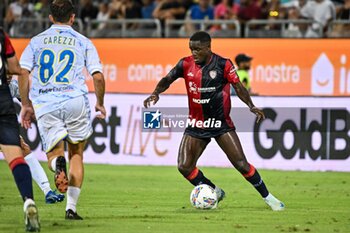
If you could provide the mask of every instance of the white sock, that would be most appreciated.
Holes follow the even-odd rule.
[[[24,203],[24,212],[25,212],[28,206],[29,205],[31,204],[35,205],[35,202],[31,199],[30,198],[26,199],[26,201]]]
[[[57,157],[51,160],[51,169],[54,173],[56,168],[56,163]]]
[[[68,186],[67,195],[66,195],[67,197],[66,212],[69,208],[70,209],[75,212],[76,212],[76,207],[81,190],[80,188],[72,186]]]
[[[32,176],[32,177],[37,184],[44,193],[45,196],[50,190],[51,190],[49,180],[48,182],[48,178],[44,170],[38,160],[33,153],[31,153],[25,157],[25,159],[30,169]]]
[[[271,199],[275,198],[270,192],[267,197],[266,195],[265,199],[264,197],[263,199],[267,200],[271,200]]]

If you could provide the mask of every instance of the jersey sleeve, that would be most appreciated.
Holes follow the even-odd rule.
[[[176,79],[182,77],[183,77],[183,67],[184,59],[182,59],[175,65],[177,66],[173,67],[167,75],[167,77],[170,77],[172,79]]]
[[[227,60],[225,65],[224,72],[224,78],[226,78],[227,79],[229,83],[233,83],[234,84],[240,82],[239,76],[237,74],[236,69],[231,60]]]
[[[27,46],[23,52],[20,59],[20,64],[21,68],[23,68],[31,72],[34,66],[35,61],[34,60],[34,55],[33,40],[31,40],[31,41]]]
[[[10,40],[9,36],[5,33],[5,54],[6,58],[10,58],[14,56],[15,55],[15,51]]]
[[[90,75],[92,75],[97,72],[103,73],[102,72],[102,65],[97,51],[95,47],[90,40],[89,40],[87,45],[85,57],[86,61],[86,67]]]

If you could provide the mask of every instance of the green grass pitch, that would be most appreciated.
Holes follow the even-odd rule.
[[[260,233],[283,232],[313,232],[317,233],[350,232],[350,173],[320,172],[308,172],[260,171],[271,192],[286,203],[286,208],[285,212],[274,212],[269,209],[249,183],[245,181],[239,173],[233,169],[223,168],[202,168],[203,172],[214,182],[226,191],[227,197],[216,210],[197,210],[190,206],[189,197],[192,187],[178,172],[175,167],[119,166],[105,165],[85,165],[85,180],[77,212],[84,217],[84,221],[68,221],[64,219],[65,203],[50,205],[45,204],[43,195],[34,182],[36,202],[38,206],[42,227],[41,232],[80,232],[89,233],[126,232],[199,233],[239,232]],[[0,161],[0,232],[24,232],[22,203],[9,169],[5,161]],[[53,173],[48,173],[52,185]]]

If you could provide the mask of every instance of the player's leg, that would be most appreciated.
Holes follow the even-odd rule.
[[[22,152],[20,147],[19,132],[17,118],[15,115],[13,116],[0,117],[0,147],[9,166],[11,170],[15,180],[16,184],[24,202],[24,206],[26,229],[28,231],[40,231],[40,226],[38,216],[38,212],[34,202],[33,193],[32,183],[32,179],[29,167],[25,161],[23,157]]]
[[[182,140],[180,144],[178,156],[178,169],[181,174],[191,183],[195,186],[202,184],[207,184],[215,189],[215,185],[208,179],[204,176],[203,172],[196,167],[197,162],[206,147],[210,141],[210,139],[201,139],[193,137],[187,134],[184,134]]]
[[[230,131],[219,136],[215,138],[218,144],[223,150],[234,167],[244,176],[247,181],[251,183],[264,199],[267,204],[274,210],[284,210],[284,204],[277,199],[271,194],[269,192],[266,186],[259,173],[252,164],[249,164],[245,156],[239,139],[235,131]]]
[[[77,208],[76,208],[80,194],[83,181],[84,177],[83,152],[85,147],[86,141],[75,144],[71,143],[68,144],[69,164],[69,184],[67,194],[66,215],[66,219],[75,220],[81,220],[84,219],[77,214]]]
[[[68,144],[68,151],[70,164],[69,173],[69,185],[67,193],[66,219],[75,220],[83,220],[77,213],[76,207],[79,198],[84,177],[83,152],[85,147],[86,141],[92,133],[92,128],[90,120],[90,109],[88,100],[86,96],[81,96],[70,100],[64,105],[63,111],[66,117],[65,120],[65,124],[67,128],[68,134],[67,138]]]
[[[65,125],[63,121],[63,114],[61,109],[45,114],[41,116],[37,119],[38,127],[44,151],[45,151],[48,159],[48,165],[49,169],[55,173],[54,178],[55,183],[56,187],[61,193],[66,193],[68,186],[68,178],[66,168],[66,161],[64,155],[64,144],[63,139],[68,135]]]
[[[56,188],[62,193],[66,193],[68,188],[68,178],[66,166],[66,160],[64,154],[64,141],[61,140],[58,144],[55,145],[53,149],[49,152],[47,153],[48,163],[50,169],[55,172],[54,180],[55,182]]]
[[[35,156],[32,152],[28,144],[24,141],[23,137],[20,136],[20,141],[22,152],[29,167],[33,178],[43,192],[45,196],[45,203],[50,204],[63,201],[65,196],[63,194],[59,194],[52,190],[47,176],[43,168],[36,157]]]

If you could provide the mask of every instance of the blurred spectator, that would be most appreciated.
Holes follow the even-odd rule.
[[[184,9],[184,11],[182,15],[180,15],[181,20],[182,19],[185,19],[186,17],[186,15],[189,9],[194,5],[195,5],[194,1],[192,0],[178,0],[180,4]],[[198,0],[194,0],[197,2],[198,2]]]
[[[306,27],[302,24],[294,23],[290,22],[292,23],[288,23],[287,26],[283,32],[283,37],[292,38],[299,38],[303,37],[302,29],[303,29]],[[293,20],[297,20],[301,17],[300,16],[299,8],[295,6],[296,7],[290,7],[288,10],[288,19]]]
[[[96,18],[98,20],[105,21],[110,19],[110,13],[109,6],[107,1],[105,1],[99,4],[99,11]],[[105,22],[100,22],[98,25],[97,29],[100,30],[102,30],[106,28],[107,27],[107,23]]]
[[[122,11],[122,17],[126,19],[138,19],[142,18],[141,7],[141,6],[137,0],[122,0],[124,5],[123,4]]]
[[[111,4],[110,3],[111,13],[111,18],[124,19],[129,19],[142,18],[141,7],[141,6],[137,0],[113,0]]]
[[[124,6],[122,9],[122,16],[126,19],[141,19],[142,17],[141,6],[137,0],[123,0],[124,2]],[[129,29],[135,29],[139,27],[139,24],[135,23],[131,23],[127,25],[128,30]]]
[[[301,8],[300,13],[300,14],[302,18],[311,19],[317,22],[308,27],[305,37],[313,38],[317,37],[321,37],[319,31],[326,32],[328,26],[331,21],[335,19],[336,15],[335,7],[333,3],[331,1],[327,0],[316,0],[314,1],[308,1],[305,6]]]
[[[183,16],[185,12],[185,8],[181,5],[179,1],[175,0],[160,0],[160,1],[153,12],[154,19],[155,18],[157,18],[161,20],[162,21],[164,21],[168,19],[181,19]]]
[[[235,19],[238,11],[238,6],[233,4],[232,0],[222,0],[219,4],[215,6],[214,14],[214,18],[217,19]]]
[[[214,9],[214,18],[217,20],[232,20],[237,18],[237,14],[239,7],[238,5],[233,3],[233,0],[221,0],[221,2],[216,5]],[[235,29],[235,25],[233,24],[227,24],[223,23],[221,24],[217,24],[212,26],[210,30],[212,35],[218,36],[219,35],[224,35],[224,30],[231,30]],[[228,36],[231,36],[229,34],[224,37]]]
[[[8,24],[9,28],[10,35],[14,36],[14,31],[16,30],[20,30],[26,25],[18,25],[18,28],[14,28],[13,24],[17,19],[24,18],[32,18],[34,15],[34,5],[31,3],[29,3],[29,0],[17,0],[9,5],[5,19],[5,22]]]
[[[349,22],[347,23],[339,23],[333,24],[333,27],[329,35],[331,37],[350,37],[350,0],[345,0],[345,4],[339,8],[339,10],[337,16],[337,20],[346,20]]]
[[[92,0],[81,0],[81,6],[79,14],[79,16],[83,22],[84,26],[85,27],[88,21],[94,19],[96,19],[98,12],[99,11],[97,7],[93,4]]]
[[[273,21],[280,19],[282,19],[285,17],[285,13],[283,8],[280,5],[280,0],[270,0],[262,9],[262,17],[267,19],[271,22],[269,24],[265,26],[266,31],[267,30],[271,30],[280,29],[280,24],[273,23]]]
[[[337,19],[342,20],[349,20],[350,22],[350,0],[345,0],[345,4],[341,7],[338,14]]]
[[[186,19],[195,20],[213,20],[214,18],[214,9],[212,5],[210,4],[210,0],[199,0],[198,3],[190,7],[186,14]],[[192,34],[196,31],[200,29],[203,30],[207,30],[210,28],[200,28],[199,25],[194,26],[192,23],[186,23],[181,29],[180,34],[183,36],[188,36]]]
[[[299,0],[298,3],[298,8],[299,10],[305,6],[307,2],[307,0]]]
[[[254,0],[240,0],[240,6],[237,15],[239,22],[240,20],[241,26],[241,34],[243,38],[244,36],[244,34],[246,25],[245,23],[250,20],[255,19],[261,19],[262,17],[262,13],[261,2]]]
[[[195,20],[199,20],[208,19],[210,20],[214,19],[214,9],[212,5],[210,4],[210,0],[200,0],[197,2],[199,3],[192,6],[187,13],[188,18]]]
[[[49,1],[47,0],[41,0],[37,2],[34,7],[35,13],[38,18],[44,19],[48,19],[48,17],[50,13],[49,5]]]
[[[154,0],[142,0],[143,5],[142,8],[142,18],[147,19],[152,19],[153,17],[153,12],[156,7],[156,4]]]
[[[159,19],[163,30],[162,31],[164,34],[165,22],[166,20],[175,19],[183,19],[185,13],[185,9],[183,5],[177,0],[160,0],[155,9],[153,12],[153,17]],[[178,30],[180,26],[174,26],[170,29],[174,29]]]
[[[112,0],[112,3],[111,1],[109,8],[110,6],[111,14],[111,18],[117,19],[122,18],[123,18],[122,13],[122,9],[124,4],[123,4],[122,0]]]
[[[261,19],[262,17],[262,10],[260,4],[257,2],[259,1],[251,0],[241,0],[240,2],[240,6],[238,12],[238,17],[241,22],[244,22],[253,19]]]

